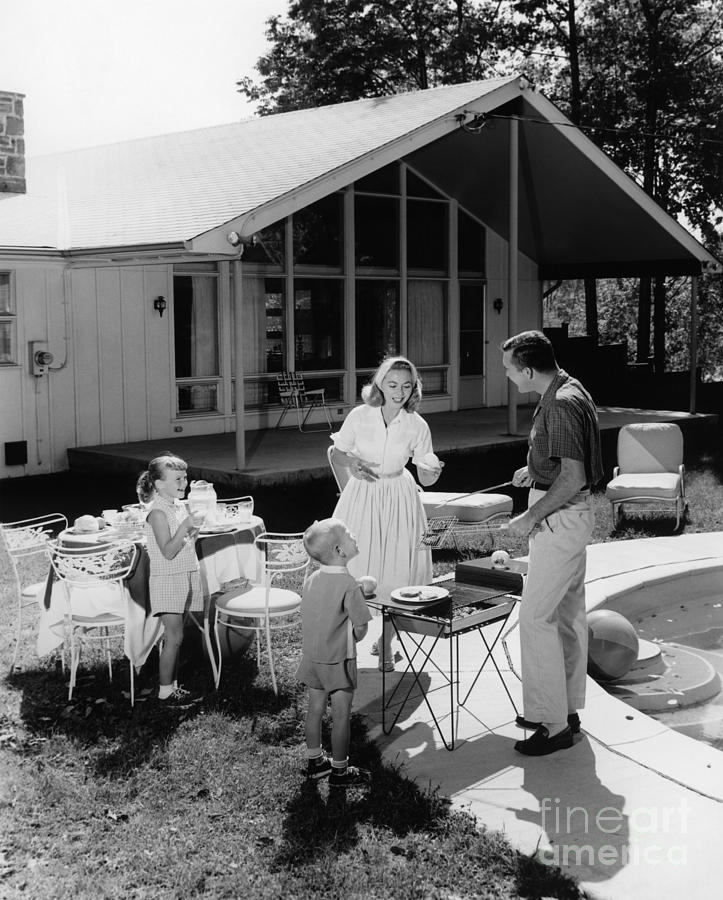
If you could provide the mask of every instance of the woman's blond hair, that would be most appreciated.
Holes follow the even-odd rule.
[[[364,386],[361,393],[364,403],[373,407],[383,406],[385,401],[381,386],[384,379],[392,370],[409,371],[413,384],[412,391],[404,407],[407,411],[412,412],[417,409],[422,399],[422,382],[415,366],[410,360],[402,356],[386,357],[374,374],[370,383]]]

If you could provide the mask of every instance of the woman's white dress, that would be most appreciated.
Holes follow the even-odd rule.
[[[385,423],[381,407],[373,407],[365,404],[352,410],[332,439],[337,450],[356,455],[366,462],[379,463],[372,469],[380,478],[370,481],[351,477],[343,490],[333,515],[342,520],[356,537],[360,552],[348,565],[349,572],[357,578],[365,574],[373,575],[378,581],[377,594],[388,598],[391,590],[404,586],[428,583],[432,576],[431,550],[419,545],[426,527],[426,516],[415,480],[405,467],[410,458],[416,463],[422,462],[425,454],[432,452],[431,434],[427,423],[415,412],[401,410],[388,427]]]

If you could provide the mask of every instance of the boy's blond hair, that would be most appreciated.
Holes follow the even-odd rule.
[[[340,530],[345,527],[341,520],[334,518],[328,518],[320,521],[316,521],[306,529],[303,538],[304,547],[311,558],[323,564],[331,557],[340,535]]]

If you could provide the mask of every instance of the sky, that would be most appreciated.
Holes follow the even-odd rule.
[[[243,75],[254,75],[254,64],[267,50],[264,21],[271,15],[286,13],[289,0],[68,0],[18,0],[2,3],[1,21],[0,89],[25,94],[25,132],[27,157],[231,122],[254,114],[254,106],[237,93],[236,83]]]

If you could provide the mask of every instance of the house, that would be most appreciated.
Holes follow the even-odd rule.
[[[280,414],[275,373],[288,369],[303,370],[308,387],[325,387],[334,419],[341,420],[384,353],[402,352],[417,362],[424,378],[426,412],[509,405],[509,426],[514,429],[516,400],[507,390],[496,347],[510,332],[540,326],[542,286],[545,279],[666,273],[696,276],[716,260],[522,77],[508,77],[335,105],[37,158],[23,162],[23,94],[0,94],[0,478],[65,470],[69,447],[236,431],[238,468],[244,468],[244,430],[273,427]]]

